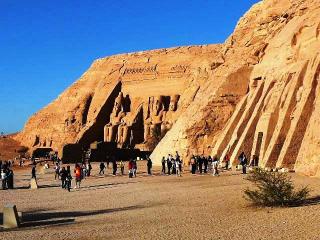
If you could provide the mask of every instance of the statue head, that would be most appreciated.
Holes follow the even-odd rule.
[[[170,97],[169,111],[176,111],[177,109],[177,104],[179,100],[180,95],[179,97],[179,95],[174,95]]]
[[[121,92],[119,92],[119,94],[115,100],[114,107],[113,106],[113,111],[116,115],[117,114],[122,110],[123,106],[123,93]]]

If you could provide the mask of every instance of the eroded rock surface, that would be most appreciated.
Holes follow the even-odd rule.
[[[31,118],[17,138],[24,144],[34,148],[42,146],[50,146],[59,151],[67,143],[79,143],[87,145],[95,141],[116,141],[119,147],[125,147],[129,144],[145,149],[149,134],[157,129],[161,131],[167,127],[165,136],[153,151],[151,158],[158,164],[163,156],[178,150],[186,163],[192,154],[210,154],[217,155],[222,159],[228,153],[231,157],[231,161],[235,163],[240,152],[244,150],[250,159],[257,158],[260,166],[272,168],[288,168],[311,175],[320,175],[320,126],[319,117],[320,27],[320,6],[318,0],[264,0],[251,8],[239,21],[233,34],[222,45],[214,45],[172,48],[113,56],[97,60],[83,76],[52,103]],[[115,110],[116,106],[116,99],[121,91],[123,98],[119,110]],[[174,108],[170,111],[171,99],[177,99]]]

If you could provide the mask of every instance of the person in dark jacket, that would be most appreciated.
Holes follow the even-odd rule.
[[[244,152],[242,152],[239,156],[238,158],[240,162],[240,165],[242,165],[242,174],[246,174],[247,162],[247,158]]]
[[[117,170],[117,163],[115,159],[114,159],[112,163],[113,165],[113,174],[115,177]]]
[[[207,157],[203,157],[204,171],[204,173],[207,173],[208,167],[208,158]]]
[[[152,161],[148,156],[147,161],[147,165],[148,175],[151,175],[152,163]]]
[[[166,163],[166,160],[164,156],[162,159],[162,174],[166,174],[166,165],[165,167]]]
[[[106,168],[104,163],[102,161],[100,164],[100,168],[99,175],[103,175],[102,174],[104,175],[104,169]]]
[[[30,178],[34,178],[36,181],[36,167],[35,164],[32,168],[31,174],[32,172],[32,177]]]
[[[65,168],[66,167],[62,167],[62,168],[59,174],[60,174],[61,183],[61,187],[63,188],[67,187],[65,186],[66,184],[66,179],[68,174]]]
[[[70,193],[72,178],[70,166],[67,166],[66,175],[65,184],[64,188],[66,188]]]
[[[198,157],[198,161],[199,171],[201,175],[203,170],[203,168],[202,170],[203,162],[203,157],[201,156]]]
[[[14,187],[14,174],[12,169],[8,169],[7,174],[7,185],[8,189],[13,189]]]
[[[193,155],[190,161],[191,167],[191,173],[194,174],[196,173],[196,159]]]
[[[168,171],[168,175],[171,175],[171,169],[172,165],[171,156],[170,154],[169,157],[167,159],[167,165]]]

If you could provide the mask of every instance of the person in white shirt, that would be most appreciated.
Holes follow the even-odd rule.
[[[218,157],[215,157],[212,163],[213,170],[213,174],[211,175],[215,176],[219,176],[219,173],[218,168],[219,162],[217,158]]]

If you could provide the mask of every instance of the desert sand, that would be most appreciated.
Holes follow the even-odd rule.
[[[127,175],[113,177],[109,168],[105,177],[98,176],[98,164],[93,164],[93,175],[83,181],[81,189],[72,189],[70,193],[59,187],[60,182],[54,179],[53,173],[39,174],[38,184],[42,187],[37,190],[32,190],[25,188],[29,185],[30,169],[16,171],[15,182],[18,189],[5,191],[0,191],[0,209],[7,203],[13,203],[17,205],[18,210],[23,212],[23,224],[21,228],[14,230],[0,230],[0,239],[53,239],[57,240],[66,239],[190,239],[319,239],[320,233],[320,199],[316,197],[320,192],[320,179],[301,176],[295,174],[291,174],[297,186],[308,185],[312,188],[312,197],[316,198],[307,205],[289,208],[259,208],[253,207],[244,199],[242,190],[250,185],[239,172],[232,171],[224,172],[218,177],[214,177],[208,174],[192,176],[186,169],[182,177],[170,176],[161,176],[158,168],[154,169],[154,176],[147,176],[144,162],[140,162],[139,171],[137,178],[129,179]]]

